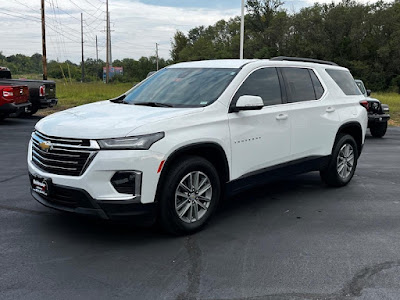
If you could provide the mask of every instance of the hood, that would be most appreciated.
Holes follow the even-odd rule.
[[[93,139],[111,138],[124,137],[137,128],[146,125],[157,122],[180,117],[203,110],[203,108],[175,108],[153,107],[115,103],[108,101],[103,101],[77,107],[53,114],[43,119],[36,124],[35,129],[45,134],[50,136],[70,138]],[[148,133],[152,133],[151,127]]]
[[[367,102],[368,101],[379,102],[380,104],[380,101],[378,99],[369,97],[366,97]]]

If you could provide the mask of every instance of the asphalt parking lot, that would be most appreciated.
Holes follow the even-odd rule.
[[[0,299],[7,299],[279,299],[400,299],[400,128],[391,128],[383,139],[368,138],[355,175],[349,187],[337,189],[328,188],[321,183],[318,173],[310,173],[260,187],[229,198],[205,230],[189,237],[171,237],[155,229],[128,224],[119,224],[69,215],[48,209],[35,202],[30,196],[26,162],[27,143],[37,118],[25,119],[8,119],[0,123]]]

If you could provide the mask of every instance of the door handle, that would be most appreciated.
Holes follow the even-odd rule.
[[[331,113],[329,112],[334,112],[335,110],[335,108],[331,106],[329,106],[328,108],[327,106],[326,112]]]
[[[282,114],[277,115],[276,118],[278,120],[285,120],[289,117],[288,116],[287,114],[280,113]]]

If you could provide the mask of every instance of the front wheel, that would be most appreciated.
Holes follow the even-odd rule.
[[[163,229],[170,233],[177,234],[186,234],[195,232],[202,228],[210,218],[215,210],[219,201],[221,188],[218,174],[214,166],[204,158],[195,156],[187,156],[175,162],[166,170],[168,174],[163,183],[159,195],[160,208],[159,217],[159,222]]]
[[[346,134],[342,134],[337,137],[335,144],[333,148],[332,155],[328,166],[320,171],[321,178],[327,185],[337,187],[345,186],[349,183],[353,176],[357,165],[358,155],[358,150],[357,145],[354,139],[351,135]]]
[[[374,137],[380,138],[384,136],[386,134],[387,128],[387,122],[383,122],[381,123],[377,123],[371,126],[370,129],[371,135]]]

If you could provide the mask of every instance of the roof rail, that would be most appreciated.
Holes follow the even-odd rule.
[[[277,61],[290,61],[307,62],[314,63],[331,65],[334,66],[338,66],[336,63],[328,61],[321,60],[308,58],[293,57],[279,56],[277,57],[270,58],[270,60]]]

